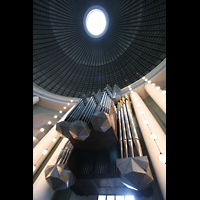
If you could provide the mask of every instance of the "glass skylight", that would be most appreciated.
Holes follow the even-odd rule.
[[[108,28],[109,20],[108,15],[104,8],[100,6],[96,5],[91,7],[86,11],[86,12],[84,16],[83,25],[85,30],[88,35],[94,38],[98,38],[104,35]]]
[[[101,10],[97,9],[92,9],[94,10],[91,10],[88,14],[86,18],[86,26],[89,32],[94,35],[98,35],[102,33],[105,30],[106,26],[106,18],[104,14]]]

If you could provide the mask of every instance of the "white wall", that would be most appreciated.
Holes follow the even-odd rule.
[[[36,180],[33,185],[33,200],[50,200],[54,192],[54,191],[49,185],[45,178],[45,176],[44,172],[47,165],[54,165],[61,151],[61,150],[64,146],[68,140],[67,138],[63,138],[63,139],[51,157],[45,166]]]

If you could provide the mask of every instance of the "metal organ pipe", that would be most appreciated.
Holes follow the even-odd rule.
[[[106,92],[106,99],[105,106],[105,110],[104,110],[107,114],[108,112],[108,105],[107,107],[108,101],[108,96]]]
[[[123,108],[125,120],[126,127],[128,138],[128,144],[130,149],[131,157],[134,157],[133,143],[132,140],[130,128],[128,121],[127,113],[126,109],[125,104],[123,104]]]
[[[65,145],[60,154],[55,164],[56,165],[48,165],[45,170],[45,178],[48,183],[53,190],[61,190],[69,188],[69,187],[75,183],[76,178],[67,165],[68,160],[74,147],[73,147],[72,143],[68,140]]]
[[[124,146],[125,150],[125,157],[128,157],[128,149],[127,142],[126,133],[124,120],[122,106],[120,110],[121,111],[120,114],[121,112],[122,125],[123,139]]]
[[[75,139],[84,141],[87,137],[89,137],[91,130],[89,123],[91,119],[92,115],[97,107],[97,105],[99,101],[94,92],[93,92],[89,100],[84,108],[81,113],[77,120],[74,121],[70,124],[69,131],[72,137]]]
[[[73,151],[73,146],[70,142],[68,149],[66,151],[66,155],[63,160],[62,164],[67,164],[67,162],[71,153],[72,149]]]
[[[87,104],[83,110],[81,114],[78,119],[79,120],[83,121],[87,123],[89,123],[89,122],[91,118],[91,113],[92,115],[97,105],[97,103],[98,99],[95,100],[95,93],[92,93],[92,95],[89,100]]]
[[[108,115],[110,111],[110,107],[112,106],[110,106],[111,102],[111,97],[109,96],[108,111]]]
[[[65,156],[63,158],[62,162],[59,164],[66,164],[65,161],[69,154],[69,151],[71,147],[71,146],[70,142],[67,148],[65,148]]]
[[[113,106],[115,110],[116,114],[118,114],[117,111],[115,104],[113,99],[111,99]]]
[[[100,105],[101,103],[99,111],[102,111],[105,97],[105,93],[106,93],[104,90],[103,96],[101,100],[101,101]]]
[[[126,106],[129,118],[129,120],[131,127],[132,135],[134,143],[136,147],[137,151],[139,155],[139,156],[143,156],[142,150],[139,139],[135,126],[132,115],[130,109],[130,107],[126,98]]]
[[[107,96],[108,98],[106,91],[105,93],[105,99],[103,109],[104,112],[107,112]]]
[[[78,119],[79,116],[84,108],[84,106],[80,106],[78,109],[78,111],[74,114],[73,119],[74,117],[74,121]]]
[[[94,99],[92,96],[91,101],[89,107],[87,111],[86,116],[84,121],[87,123],[88,123],[88,120],[91,114],[96,106],[96,102],[95,104]]]
[[[121,120],[120,109],[118,112],[119,116],[118,114],[119,120],[119,140],[120,146],[121,158],[123,158],[123,150],[122,137],[122,133],[121,124]]]
[[[86,121],[86,119],[90,110],[91,104],[91,99],[90,102],[89,102],[87,107],[85,111],[80,119],[82,121]]]
[[[62,150],[62,154],[61,152],[56,162],[56,164],[63,164],[63,163],[65,159],[68,155],[68,151],[66,150],[70,150],[68,149],[73,148],[73,146],[69,140],[68,140],[63,149]]]
[[[117,111],[118,109],[119,127],[119,138],[121,155],[123,155],[123,150],[124,152],[126,157],[134,157],[134,151],[133,142],[134,142],[136,150],[137,150],[139,156],[143,156],[142,150],[137,132],[135,126],[131,110],[129,98],[126,94],[119,103],[118,101]],[[122,134],[123,136],[123,141],[124,145],[123,146],[122,143]],[[128,146],[127,144],[128,141]],[[129,152],[128,150],[129,148]]]
[[[77,120],[77,119],[81,113],[84,108],[84,107],[83,103],[82,105],[80,105],[77,109],[70,117],[67,121],[70,122]]]
[[[65,121],[71,122],[70,121],[75,117],[73,115],[78,111],[78,107],[81,105],[82,105],[84,106],[82,98],[78,103],[66,118]]]
[[[88,124],[91,119],[91,113],[92,115],[95,109],[97,104],[96,103],[94,99],[92,97],[92,103],[91,108],[88,115],[86,119],[86,121]]]
[[[87,103],[86,97],[84,94],[83,97],[82,97],[74,108],[70,113],[65,119],[65,121],[72,122],[77,120],[84,108]]]
[[[83,110],[81,114],[78,119],[78,120],[82,120],[85,116],[88,110],[89,104],[90,106],[91,99],[92,98],[90,98],[87,104]]]
[[[94,130],[102,132],[106,132],[108,129],[112,127],[112,131],[116,132],[116,118],[115,113],[112,113],[112,115],[109,115],[110,112],[113,108],[111,108],[111,102],[112,98],[111,93],[108,86],[105,87],[107,88],[104,88],[101,100],[100,101],[100,102],[95,110],[95,112],[91,117],[91,123],[94,129]],[[115,110],[116,112],[116,108],[114,104],[114,108]],[[117,115],[117,112],[116,113]]]

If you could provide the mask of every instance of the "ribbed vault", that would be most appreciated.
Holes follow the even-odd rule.
[[[115,84],[122,88],[136,81],[156,67],[166,56],[166,2],[161,0],[148,1],[136,0],[98,0],[94,1],[90,0],[64,0],[66,1],[33,0],[33,83],[37,86],[42,88],[52,93],[72,97],[79,97],[83,95],[90,96],[93,91],[96,92],[100,89],[102,90],[108,83],[112,89]],[[106,10],[109,16],[109,26],[107,32],[100,38],[92,38],[88,36],[83,27],[83,17],[87,9],[94,5],[100,5]]]

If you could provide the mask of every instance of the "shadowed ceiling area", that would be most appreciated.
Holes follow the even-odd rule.
[[[84,93],[88,98],[93,92],[97,93],[100,88],[101,92],[107,84],[113,88],[115,84],[121,88],[123,88],[143,77],[157,66],[166,56],[166,1],[158,0],[149,0],[147,1],[137,0],[65,0],[65,1],[33,0],[33,84],[52,93],[64,96],[73,97],[81,97]],[[98,38],[92,38],[85,32],[83,24],[83,18],[87,9],[94,5],[100,5],[107,11],[109,18],[109,24],[108,29],[102,37]]]

